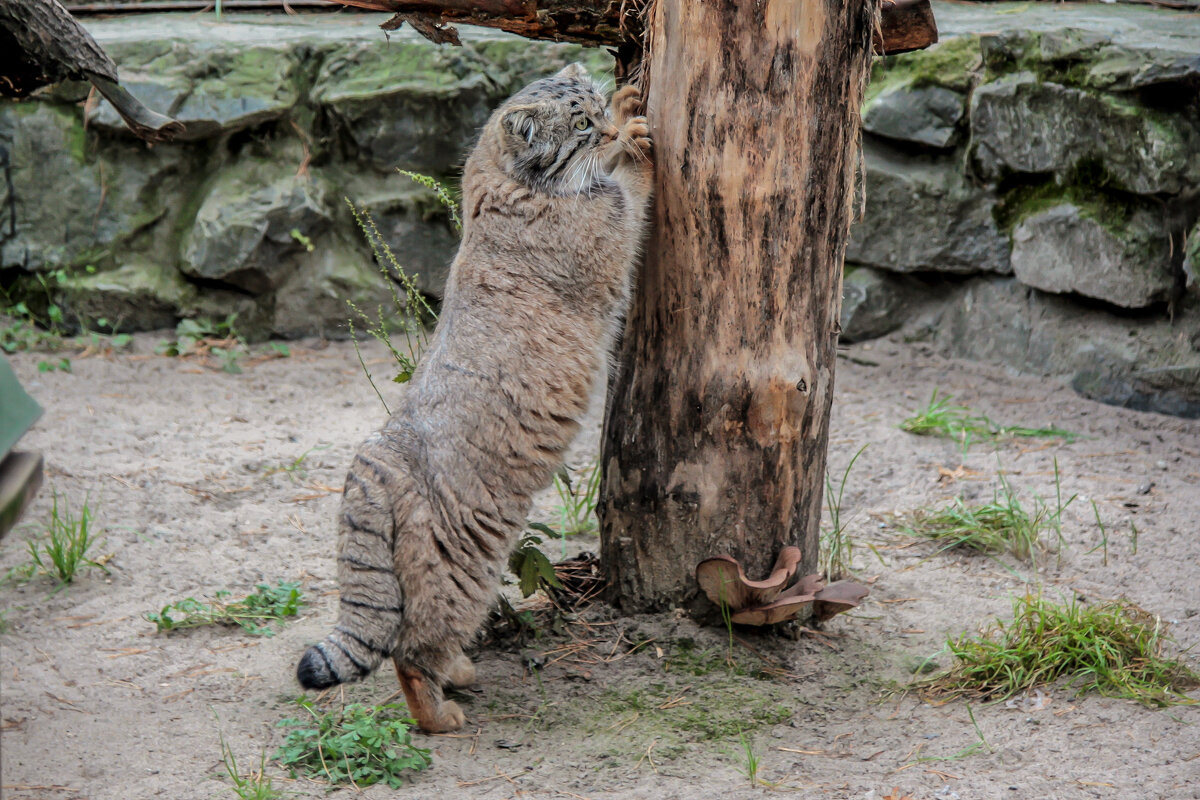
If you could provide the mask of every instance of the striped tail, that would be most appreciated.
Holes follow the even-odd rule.
[[[340,592],[338,623],[326,638],[306,651],[297,666],[297,679],[304,689],[321,689],[362,679],[376,668],[396,647],[404,609],[401,587],[393,566],[394,522],[381,481],[386,479],[387,471],[360,453],[354,460],[346,480],[338,531],[338,577]]]

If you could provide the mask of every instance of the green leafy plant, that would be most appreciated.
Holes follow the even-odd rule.
[[[850,460],[842,475],[836,494],[828,471],[825,477],[825,497],[830,527],[822,533],[819,562],[821,570],[829,580],[836,580],[852,573],[853,541],[845,530],[842,514],[842,505],[846,483],[851,470],[868,445],[863,445]]]
[[[545,541],[539,533],[554,538],[559,538],[560,534],[542,523],[529,523],[530,530],[525,531],[517,546],[510,555],[508,565],[510,570],[518,579],[518,585],[523,597],[528,597],[539,589],[548,590],[563,588],[554,570],[553,565],[539,547]]]
[[[86,497],[78,514],[73,511],[65,494],[52,491],[51,515],[45,529],[45,535],[27,540],[27,547],[31,561],[9,572],[9,577],[26,580],[40,574],[53,577],[62,587],[73,581],[81,569],[88,567],[100,569],[107,574],[108,570],[101,561],[92,558],[89,554],[97,544],[101,534],[94,526],[94,512]]]
[[[291,728],[275,757],[295,775],[327,780],[332,784],[349,783],[361,788],[381,782],[395,789],[403,787],[406,774],[424,769],[432,762],[430,751],[413,745],[409,728],[415,723],[408,718],[404,707],[395,703],[372,707],[354,703],[340,710],[319,713],[310,701],[302,700],[298,703],[309,715],[304,719],[285,719],[278,724],[282,727]]]
[[[57,360],[40,360],[37,365],[39,373],[59,371],[68,373],[72,373],[72,365],[70,359],[66,358],[61,358]]]
[[[554,486],[559,498],[558,512],[560,523],[559,531],[562,536],[596,533],[598,524],[595,513],[599,498],[599,491],[601,476],[600,464],[598,459],[583,471],[578,481],[573,482],[568,470],[564,468],[554,475]]]
[[[239,771],[234,753],[225,740],[223,734],[219,734],[223,768],[231,783],[234,793],[241,800],[278,800],[283,797],[282,791],[274,787],[272,778],[266,774],[266,750],[261,751],[259,768],[257,772],[244,775]]]
[[[271,636],[275,633],[271,623],[280,623],[287,618],[296,616],[305,601],[298,582],[279,582],[275,588],[267,584],[257,584],[255,592],[237,600],[227,601],[230,591],[217,591],[215,600],[203,602],[190,597],[165,606],[158,612],[148,612],[143,616],[146,620],[155,624],[157,632],[166,632],[215,624],[237,626],[254,635]]]
[[[233,313],[221,321],[215,322],[207,318],[183,319],[176,326],[175,339],[161,342],[156,349],[157,354],[172,357],[194,358],[207,362],[210,357],[215,359],[223,371],[235,374],[243,372],[239,362],[248,352],[246,342],[235,326],[237,314]]]
[[[982,415],[978,415],[966,406],[953,404],[950,396],[938,397],[938,392],[935,388],[927,406],[905,419],[900,425],[901,429],[919,435],[943,436],[959,442],[964,453],[975,442],[994,442],[1017,438],[1054,438],[1070,442],[1078,438],[1076,434],[1052,426],[1040,428],[1001,425]]]
[[[945,697],[975,697],[997,702],[1063,678],[1081,694],[1091,691],[1159,707],[1197,702],[1183,693],[1200,683],[1200,676],[1180,661],[1162,655],[1171,638],[1162,631],[1161,620],[1128,601],[1120,600],[1086,606],[1074,601],[1063,605],[1032,594],[1014,599],[1012,620],[997,620],[977,636],[963,636],[946,642],[954,663],[948,671],[917,684],[927,694]]]

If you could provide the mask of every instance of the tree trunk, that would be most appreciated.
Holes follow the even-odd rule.
[[[795,545],[803,550],[802,574],[815,571],[841,294],[841,271],[854,194],[860,104],[869,67],[878,0],[768,0],[764,2],[657,0],[653,7],[647,53],[648,115],[654,139],[657,178],[653,226],[613,380],[602,440],[603,483],[600,510],[603,560],[613,602],[627,612],[683,606],[698,614],[712,608],[699,592],[693,573],[700,560],[725,552],[739,559],[753,579],[767,574],[782,546]]]

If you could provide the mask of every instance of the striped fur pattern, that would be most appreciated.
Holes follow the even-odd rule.
[[[363,678],[391,655],[413,715],[424,730],[435,732],[457,729],[464,721],[460,708],[442,697],[442,687],[473,682],[475,668],[462,652],[484,622],[509,553],[523,527],[533,493],[546,486],[576,432],[595,380],[601,373],[625,309],[652,182],[648,132],[637,90],[628,86],[615,94],[610,108],[582,67],[575,65],[532,84],[495,110],[464,168],[464,237],[450,272],[439,323],[417,369],[388,422],[359,448],[348,474],[338,522],[339,613],[333,632],[303,655],[296,673],[304,688],[319,689]]]

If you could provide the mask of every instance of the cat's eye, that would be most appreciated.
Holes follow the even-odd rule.
[[[590,129],[591,125],[590,121],[585,117],[579,117],[575,122],[575,129],[582,132]]]

